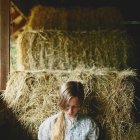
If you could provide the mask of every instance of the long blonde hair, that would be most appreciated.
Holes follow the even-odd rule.
[[[78,97],[78,98],[80,102],[81,105],[84,99],[84,91],[83,86],[81,82],[73,81],[69,81],[65,83],[64,83],[61,88],[60,93],[60,97],[59,104],[58,104],[60,108],[61,111],[57,118],[55,119],[53,129],[51,131],[51,140],[64,140],[65,136],[65,127],[66,129],[65,122],[65,117],[64,112],[66,109],[66,105],[71,97]]]

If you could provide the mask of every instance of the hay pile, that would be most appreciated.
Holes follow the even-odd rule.
[[[29,17],[29,20],[27,24],[27,28],[33,30],[41,30],[39,29],[48,30],[52,29],[61,30],[71,30],[78,31],[85,30],[89,30],[89,31],[99,27],[102,28],[111,28],[120,27],[123,20],[122,16],[118,9],[117,9],[114,7],[108,7],[96,8],[90,7],[92,8],[76,7],[62,8],[50,7],[46,7],[39,5],[33,8]]]
[[[3,94],[3,97],[7,104],[9,108],[11,108],[15,114],[17,118],[25,128],[29,130],[32,135],[34,139],[36,139],[38,127],[43,120],[49,116],[57,112],[57,101],[59,92],[59,88],[62,83],[69,80],[76,80],[80,81],[84,84],[85,90],[85,99],[84,104],[82,110],[85,114],[88,114],[95,119],[98,123],[102,125],[104,131],[105,131],[107,139],[114,140],[121,140],[124,135],[130,139],[135,139],[135,135],[129,133],[133,124],[131,113],[134,95],[134,88],[131,80],[135,77],[135,73],[129,70],[123,71],[114,71],[107,69],[101,69],[93,68],[91,69],[77,69],[70,71],[55,70],[37,71],[16,71],[12,73],[9,80],[7,84],[7,88]]]
[[[56,30],[36,31],[26,31],[22,33],[18,40],[18,70],[29,70],[58,69],[64,70],[69,69],[74,69],[78,67],[89,68],[94,66],[101,67],[114,67],[117,69],[121,69],[128,68],[127,63],[128,56],[128,52],[131,47],[131,43],[128,39],[126,32],[124,30],[116,29],[113,30],[107,29],[103,30],[98,30],[79,32],[73,32]]]

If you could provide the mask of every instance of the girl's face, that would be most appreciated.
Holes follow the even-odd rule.
[[[68,102],[66,105],[65,113],[67,117],[74,118],[77,114],[80,109],[80,103],[78,97],[72,97]]]

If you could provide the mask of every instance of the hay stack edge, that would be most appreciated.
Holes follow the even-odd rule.
[[[71,80],[76,80],[80,81],[84,84],[85,92],[85,98],[83,107],[81,111],[86,114],[90,115],[99,125],[105,135],[104,140],[134,140],[137,138],[135,131],[137,131],[135,124],[133,122],[133,117],[132,112],[134,95],[135,89],[133,83],[134,78],[136,77],[136,73],[128,68],[127,63],[128,51],[130,48],[126,32],[117,27],[122,19],[120,15],[117,11],[110,8],[92,10],[90,9],[82,9],[78,8],[77,10],[72,9],[68,12],[66,9],[44,8],[39,6],[39,7],[33,9],[31,16],[27,25],[27,30],[20,36],[18,44],[18,70],[10,73],[10,75],[5,92],[3,94],[3,99],[14,114],[16,118],[28,132],[32,135],[32,139],[36,140],[38,128],[43,120],[53,114],[57,113],[57,101],[60,87],[62,83]],[[108,18],[107,19],[103,19],[105,11],[111,17],[109,22]],[[36,19],[37,14],[41,14],[44,18],[40,19]],[[85,22],[81,20],[86,18]],[[51,16],[55,14],[59,16]],[[86,17],[94,17],[93,19]],[[52,18],[57,17],[56,20]],[[118,14],[118,20],[116,17]],[[45,18],[48,21],[44,21]],[[96,26],[100,26],[100,29]]]

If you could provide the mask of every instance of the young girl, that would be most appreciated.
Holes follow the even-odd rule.
[[[59,105],[61,112],[48,118],[40,125],[38,135],[38,139],[41,140],[97,140],[98,136],[98,128],[91,118],[84,115],[82,115],[78,113],[84,99],[84,91],[83,86],[80,82],[74,81],[70,81],[62,85],[60,93],[60,98]]]

